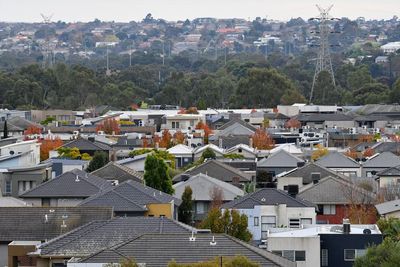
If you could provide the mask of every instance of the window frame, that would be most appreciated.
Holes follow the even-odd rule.
[[[260,224],[260,222],[258,221],[260,221],[258,216],[255,216],[253,220],[253,226],[259,226]]]
[[[355,261],[356,259],[357,258],[362,256],[365,255],[366,251],[366,249],[344,249],[344,253],[343,255],[344,261]],[[354,258],[352,259],[346,258],[346,252],[348,251],[354,251]]]
[[[328,266],[329,262],[329,254],[328,249],[321,249],[321,267],[325,267]]]

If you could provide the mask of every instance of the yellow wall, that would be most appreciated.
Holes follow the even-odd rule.
[[[168,218],[173,219],[173,204],[171,203],[165,203],[161,204],[148,204],[147,206],[148,210],[145,215],[146,216],[150,216],[159,217],[162,215],[163,215]]]

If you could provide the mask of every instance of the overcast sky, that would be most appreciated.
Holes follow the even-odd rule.
[[[253,19],[258,16],[270,19],[288,20],[293,17],[310,18],[318,14],[315,4],[326,6],[334,2],[331,14],[336,17],[343,17],[356,18],[362,16],[367,18],[388,19],[396,15],[400,17],[400,0],[334,0],[328,1],[322,0],[205,0],[0,0],[0,21],[21,22],[30,22],[41,21],[40,13],[47,14],[53,14],[53,21],[61,20],[70,22],[81,21],[91,21],[96,18],[103,20],[124,22],[143,19],[150,12],[154,18],[163,18],[169,20],[182,20],[187,18],[192,19],[197,17],[238,18]]]

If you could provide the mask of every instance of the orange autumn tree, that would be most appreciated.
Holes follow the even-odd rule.
[[[209,135],[212,134],[212,130],[210,129],[208,125],[201,120],[200,120],[196,126],[195,129],[202,129],[204,132],[204,143],[207,144],[208,142]]]
[[[33,135],[37,134],[38,135],[42,133],[42,129],[41,128],[37,126],[32,125],[30,126],[24,131],[24,135]]]
[[[142,146],[143,148],[147,148],[149,146],[148,141],[148,139],[146,138],[142,138]]]
[[[372,148],[368,148],[363,152],[363,156],[366,157],[370,157],[374,155],[375,153],[375,152]]]
[[[272,137],[266,132],[264,128],[260,128],[255,131],[255,132],[251,137],[253,141],[253,147],[259,149],[271,149],[273,148],[275,143]]]
[[[178,144],[183,144],[185,140],[185,136],[181,131],[177,131],[174,135],[175,143]]]
[[[349,150],[345,152],[345,154],[348,158],[349,157],[353,159],[356,159],[358,156],[357,152],[353,149],[349,149]]]
[[[159,147],[164,148],[170,148],[172,143],[172,136],[169,131],[168,129],[164,129],[162,133],[162,136],[159,143]]]
[[[62,140],[58,137],[52,139],[48,137],[40,141],[41,142],[40,151],[40,160],[43,161],[49,158],[49,152],[52,150],[54,150],[59,147],[63,145],[63,144]]]
[[[301,128],[301,122],[294,118],[289,119],[285,124],[286,129],[287,128],[291,128],[296,129]]]
[[[119,134],[120,132],[120,126],[118,122],[114,119],[111,118],[104,120],[102,123],[97,125],[96,128],[96,132],[101,131],[105,131],[103,132],[110,135],[113,134]]]

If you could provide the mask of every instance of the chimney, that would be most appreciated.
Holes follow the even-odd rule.
[[[351,227],[349,219],[343,219],[343,234],[350,234],[351,230]]]
[[[253,148],[253,139],[251,136],[249,139],[249,147]]]

